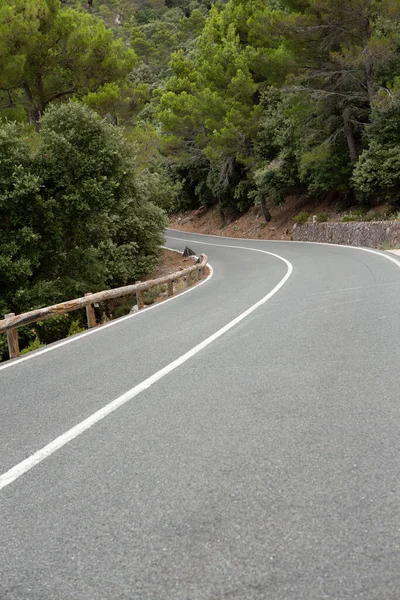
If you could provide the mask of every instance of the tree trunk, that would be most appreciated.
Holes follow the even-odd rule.
[[[363,55],[365,56],[365,60],[364,64],[365,68],[366,84],[368,99],[371,108],[373,103],[374,93],[374,74],[373,63],[371,54],[370,50],[368,46],[370,41],[371,35],[371,31],[369,19],[365,19],[364,32],[364,42]]]
[[[272,217],[272,216],[267,206],[266,200],[265,197],[262,197],[260,202],[262,210],[265,220],[267,223],[271,221]]]
[[[29,107],[28,110],[28,120],[29,124],[34,126],[37,131],[39,131],[39,127],[40,113],[37,108],[33,107]]]
[[[45,97],[43,80],[41,74],[36,75],[36,88],[38,96],[38,100],[37,104],[38,110],[40,116],[42,115],[45,109]]]
[[[358,152],[355,139],[354,133],[353,126],[350,119],[350,109],[346,107],[343,112],[344,130],[350,156],[351,162],[355,163],[358,159]]]
[[[36,106],[34,101],[33,96],[28,84],[25,81],[22,86],[24,92],[28,107],[28,118],[29,124],[35,126],[36,130],[39,131],[39,126],[40,112]]]
[[[372,59],[367,48],[365,52],[368,52],[365,63],[366,78],[366,82],[368,97],[369,104],[372,109],[374,94],[374,72],[373,70]]]

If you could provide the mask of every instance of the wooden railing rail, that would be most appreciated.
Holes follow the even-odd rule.
[[[182,270],[160,278],[143,282],[138,282],[132,285],[116,288],[95,293],[89,293],[82,297],[17,315],[10,313],[6,315],[4,319],[0,321],[0,333],[7,333],[9,358],[19,357],[18,328],[53,316],[68,313],[86,307],[86,311],[89,328],[96,325],[94,310],[94,304],[105,301],[126,296],[136,295],[138,309],[143,308],[142,292],[158,286],[167,284],[168,297],[174,294],[173,282],[186,277],[186,287],[190,287],[190,275],[195,271],[197,279],[204,270],[208,261],[207,255],[199,254],[199,261],[195,264]]]

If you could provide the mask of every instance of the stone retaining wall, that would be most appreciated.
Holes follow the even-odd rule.
[[[310,224],[296,224],[293,231],[293,235],[292,239],[295,241],[305,241],[322,242],[346,245],[361,246],[375,248],[396,248],[400,247],[400,221],[373,221],[369,222],[328,223]]]

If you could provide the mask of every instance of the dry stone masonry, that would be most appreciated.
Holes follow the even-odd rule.
[[[313,224],[296,224],[294,228],[292,240],[296,241],[307,241],[369,247],[374,248],[383,248],[387,249],[400,247],[400,221],[374,221],[370,222],[327,223]]]

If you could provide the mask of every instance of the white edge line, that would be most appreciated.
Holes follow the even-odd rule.
[[[206,234],[191,232],[187,232],[182,230],[178,230],[170,228],[166,228],[166,232],[170,231],[178,233],[215,238],[222,240],[230,240],[239,241],[283,244],[287,244],[291,245],[296,244],[308,244],[342,248],[359,250],[375,254],[387,259],[400,267],[400,261],[386,253],[380,252],[378,250],[357,246],[348,245],[323,242],[284,240],[257,239],[249,238],[237,238],[225,236],[220,236],[213,234]],[[198,240],[188,239],[167,235],[167,237],[171,239],[208,245],[215,245],[219,246],[221,244],[213,244],[206,242],[202,242]]]
[[[140,316],[151,310],[159,307],[188,293],[193,291],[210,280],[214,273],[211,263],[207,263],[210,272],[206,279],[202,280],[198,283],[190,288],[179,293],[158,303],[131,314],[124,316],[102,325],[66,339],[55,342],[50,345],[49,346],[22,357],[6,361],[2,366],[0,363],[0,371],[10,367],[19,365],[26,361],[37,357],[41,355],[54,350],[71,343],[78,341],[84,337],[104,331],[106,328],[117,325],[126,320]],[[162,246],[162,248],[182,254],[182,253],[177,250]]]
[[[287,272],[277,285],[266,295],[248,309],[190,350],[148,378],[91,415],[21,462],[16,465],[0,476],[0,490],[7,486],[84,432],[119,408],[150,387],[162,378],[183,364],[230,330],[258,308],[265,303],[279,291],[293,273],[293,266],[289,261],[278,255],[262,250],[237,246],[230,247],[268,254],[284,262],[287,266]]]

